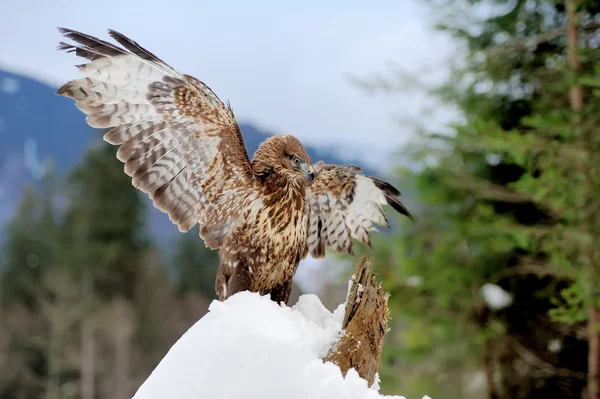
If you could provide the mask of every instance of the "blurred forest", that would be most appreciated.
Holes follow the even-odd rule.
[[[600,68],[600,2],[593,0],[512,0],[429,0],[432,12],[439,17],[439,28],[453,36],[465,57],[454,58],[453,73],[444,84],[432,87],[424,77],[392,71],[362,83],[368,90],[395,92],[409,89],[425,91],[460,112],[461,119],[451,126],[451,134],[421,130],[420,139],[400,151],[411,160],[409,168],[398,168],[398,181],[415,183],[419,197],[410,199],[418,208],[415,224],[404,223],[390,235],[375,234],[372,253],[384,289],[391,292],[392,329],[386,341],[380,373],[383,393],[448,399],[471,398],[600,398],[600,339],[598,331],[600,240]],[[0,398],[93,399],[129,399],[176,340],[205,313],[214,293],[218,252],[207,250],[194,229],[176,239],[173,259],[166,259],[147,233],[143,215],[145,205],[108,144],[92,147],[78,167],[67,176],[47,173],[40,185],[25,188],[19,208],[5,232],[5,266],[0,277]],[[331,282],[321,296],[328,306],[336,305],[345,292],[345,283]],[[495,290],[510,300],[494,301],[488,293]]]
[[[176,253],[174,277],[167,274],[170,262],[163,260],[144,232],[143,218],[144,204],[116,159],[114,149],[106,145],[89,150],[79,167],[63,180],[49,173],[39,187],[26,189],[19,209],[8,227],[4,255],[8,262],[0,281],[0,398],[130,398],[175,341],[207,311],[208,302],[214,298],[214,279],[216,275],[217,253],[207,250],[195,234],[181,235]]]
[[[600,47],[600,2],[567,0],[463,1],[431,0],[432,11],[439,15],[439,28],[451,34],[466,57],[454,59],[452,76],[441,86],[430,86],[424,76],[410,76],[396,70],[362,83],[371,89],[392,92],[411,89],[425,90],[460,111],[461,119],[451,126],[451,133],[422,131],[421,139],[402,151],[413,159],[410,167],[398,171],[400,176],[416,181],[422,213],[393,237],[378,236],[374,243],[376,267],[391,297],[392,330],[384,348],[385,365],[381,371],[383,392],[400,392],[407,397],[460,398],[599,398],[600,343],[597,329],[600,255]]]

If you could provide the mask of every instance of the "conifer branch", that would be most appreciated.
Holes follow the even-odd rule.
[[[517,191],[491,182],[483,179],[478,179],[466,174],[456,174],[453,180],[456,187],[466,189],[475,193],[480,197],[485,199],[518,204],[527,203],[532,203],[538,206],[553,219],[558,221],[562,216],[562,211],[553,206],[546,201],[536,199],[533,194]]]
[[[556,29],[533,36],[524,38],[505,45],[495,46],[488,49],[483,53],[487,56],[500,56],[519,51],[525,50],[529,48],[534,48],[544,43],[551,41],[567,34],[568,34],[567,29],[563,27],[563,28]],[[600,28],[600,23],[596,22],[591,22],[581,27],[582,30],[587,31],[594,31]]]

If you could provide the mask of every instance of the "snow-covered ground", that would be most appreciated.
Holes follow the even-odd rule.
[[[344,308],[341,304],[333,313],[329,312],[315,295],[303,295],[293,307],[280,306],[270,300],[255,293],[241,292],[222,302],[215,301],[210,305],[209,312],[185,333],[172,348],[135,395],[133,399],[198,399],[202,398],[237,399],[276,399],[398,398],[402,396],[383,396],[378,391],[378,382],[369,388],[366,381],[360,378],[353,368],[344,379],[336,364],[321,361],[338,339],[344,314]]]

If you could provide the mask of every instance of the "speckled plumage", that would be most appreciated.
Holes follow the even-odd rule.
[[[82,33],[60,28],[60,33],[78,44],[60,43],[59,48],[90,60],[77,68],[85,77],[65,83],[56,93],[74,99],[91,127],[112,128],[104,137],[107,142],[119,146],[117,158],[125,164],[124,170],[131,178],[134,186],[149,195],[156,207],[166,213],[182,232],[200,224],[200,236],[210,249],[219,249],[220,264],[215,289],[221,301],[239,291],[248,290],[271,295],[273,300],[288,302],[291,282],[300,261],[310,252],[313,257],[323,257],[327,246],[338,252],[352,253],[352,238],[370,245],[369,232],[375,230],[374,224],[387,225],[387,219],[381,205],[389,204],[402,214],[410,215],[399,199],[401,194],[389,184],[360,174],[360,168],[346,165],[337,166],[318,163],[314,167],[302,144],[294,136],[276,135],[264,141],[250,162],[242,135],[231,108],[223,103],[203,82],[177,71],[154,55],[120,33],[109,30],[110,34],[123,48]]]

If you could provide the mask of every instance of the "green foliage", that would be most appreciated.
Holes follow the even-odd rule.
[[[587,310],[584,305],[586,297],[585,294],[585,289],[576,283],[574,283],[560,292],[558,297],[550,298],[551,303],[556,306],[549,310],[549,315],[556,321],[566,323],[577,323],[585,321],[587,318]]]
[[[40,192],[32,187],[26,187],[21,202],[13,220],[9,224],[6,231],[6,241],[3,247],[4,259],[6,263],[0,282],[0,294],[2,298],[2,303],[9,303],[15,301],[23,303],[30,307],[34,306],[35,301],[30,287],[40,283],[46,270],[56,261],[59,244],[57,238],[59,229],[53,203],[57,199],[55,183],[50,177],[43,182]]]
[[[73,251],[67,254],[70,263],[77,266],[73,272],[77,274],[89,270],[93,273],[96,288],[103,295],[110,296],[118,293],[129,297],[133,296],[133,286],[137,271],[137,260],[148,247],[144,226],[144,217],[145,207],[138,191],[131,184],[131,180],[123,171],[123,166],[115,157],[115,149],[107,144],[89,151],[81,165],[75,169],[70,177],[69,201],[72,205],[65,214],[64,239],[67,246],[72,245]]]
[[[6,265],[0,275],[0,397],[117,397],[114,391],[130,393],[145,379],[171,346],[207,309],[208,299],[214,296],[214,277],[209,277],[218,267],[217,253],[208,251],[195,233],[181,239],[175,289],[164,265],[147,236],[144,220],[145,207],[140,195],[123,172],[123,164],[116,159],[114,147],[103,145],[89,150],[79,166],[63,179],[49,173],[38,186],[26,188],[20,206],[6,231],[3,254]],[[78,391],[92,380],[92,395],[85,396]],[[125,375],[118,376],[104,370],[117,370]]]
[[[453,125],[452,135],[425,134],[420,146],[414,145],[404,153],[412,158],[410,170],[402,170],[403,180],[412,179],[419,189],[419,202],[424,210],[413,225],[403,224],[401,232],[392,238],[377,238],[375,259],[386,290],[391,291],[391,313],[397,320],[392,330],[394,344],[386,343],[384,358],[386,366],[381,370],[384,390],[391,392],[406,388],[405,370],[410,370],[411,385],[421,379],[432,385],[423,390],[401,390],[408,396],[440,391],[447,398],[480,397],[491,391],[498,397],[546,397],[550,393],[571,397],[582,391],[584,381],[554,374],[542,376],[533,372],[541,367],[522,353],[527,352],[547,363],[574,373],[585,373],[585,362],[573,361],[588,356],[579,341],[562,349],[560,358],[547,350],[547,342],[552,339],[567,340],[562,331],[577,328],[586,320],[597,284],[600,232],[600,169],[600,141],[597,128],[600,123],[600,99],[594,93],[598,85],[600,52],[588,27],[600,11],[591,3],[580,3],[582,74],[574,75],[566,64],[566,42],[563,28],[565,16],[561,1],[433,1],[437,10],[447,11],[439,27],[461,41],[467,56],[455,65],[452,78],[444,85],[429,90],[442,101],[459,107],[464,120]],[[487,373],[493,369],[496,377],[474,391],[466,391],[455,380],[431,379],[433,375],[445,375],[452,369],[468,380],[473,372]],[[480,289],[487,283],[496,284],[513,295],[513,305],[498,311],[485,302]],[[580,112],[572,111],[568,89],[577,82],[585,85],[585,108]],[[531,372],[516,373],[512,362],[524,362]],[[540,325],[544,331],[532,333]]]
[[[177,242],[177,251],[175,255],[174,262],[177,272],[177,276],[175,289],[178,294],[181,295],[196,291],[200,293],[207,298],[215,298],[215,283],[219,262],[218,252],[214,250],[210,250],[199,237],[195,228],[193,230],[178,237]]]

